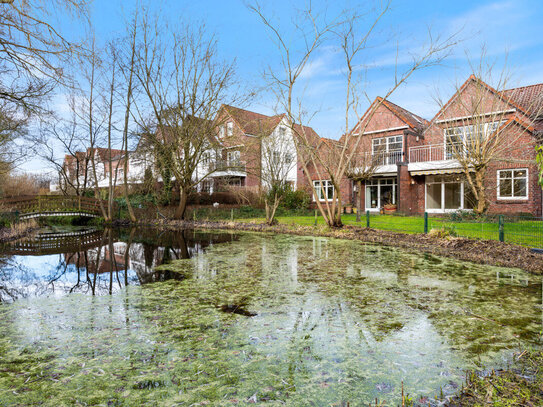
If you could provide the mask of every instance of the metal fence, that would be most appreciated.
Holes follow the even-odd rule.
[[[406,233],[430,233],[434,230],[453,236],[479,239],[496,240],[536,248],[543,248],[543,218],[526,215],[492,215],[476,216],[470,213],[456,213],[435,215],[426,213],[420,216],[384,215],[374,214],[367,211],[361,220],[368,227],[383,230],[388,230]]]

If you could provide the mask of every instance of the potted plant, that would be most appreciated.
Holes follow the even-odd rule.
[[[395,204],[385,204],[384,207],[384,213],[387,214],[391,214],[396,212],[397,210],[397,205]]]

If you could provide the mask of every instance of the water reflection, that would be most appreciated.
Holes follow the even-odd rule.
[[[71,293],[83,293],[95,295],[111,294],[131,284],[143,284],[183,277],[169,270],[155,271],[155,267],[174,260],[190,258],[213,244],[235,240],[237,236],[227,233],[208,233],[191,230],[175,231],[159,231],[151,229],[130,229],[54,228],[42,231],[32,238],[6,244],[1,248],[0,269],[0,302],[10,302],[17,299],[35,296],[59,296]]]
[[[10,405],[37,405],[46,388],[48,400],[59,405],[83,404],[142,405],[230,405],[267,402],[271,405],[367,405],[377,399],[399,406],[402,382],[414,398],[424,397],[423,405],[440,405],[439,395],[451,396],[461,384],[467,368],[495,368],[508,362],[516,349],[540,344],[542,305],[541,278],[514,270],[489,267],[389,248],[331,239],[258,234],[220,235],[192,232],[176,234],[126,230],[100,236],[100,243],[89,249],[72,251],[71,261],[63,253],[59,276],[64,266],[81,268],[81,281],[104,276],[102,292],[129,284],[116,295],[69,295],[62,298],[34,298],[0,306],[0,355],[0,373],[0,399]],[[150,281],[164,281],[156,284],[136,285]]]

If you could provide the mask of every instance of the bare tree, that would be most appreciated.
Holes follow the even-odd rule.
[[[265,26],[270,30],[281,55],[282,63],[279,71],[269,67],[268,75],[273,88],[287,114],[291,128],[295,135],[297,153],[301,160],[301,164],[311,188],[324,199],[315,198],[316,205],[328,225],[332,227],[341,227],[342,198],[341,193],[341,184],[345,179],[347,172],[352,166],[353,159],[359,152],[360,137],[364,132],[364,128],[355,133],[350,130],[349,118],[354,115],[358,118],[357,110],[360,95],[367,95],[364,88],[367,84],[354,78],[356,68],[360,67],[369,39],[377,24],[388,11],[388,3],[384,3],[376,14],[347,11],[331,19],[326,19],[326,14],[316,12],[310,4],[299,13],[294,27],[298,36],[302,38],[303,50],[292,50],[281,29],[268,18],[258,4],[249,8],[259,16]],[[300,77],[317,50],[330,39],[337,41],[344,57],[346,89],[345,116],[345,134],[340,141],[321,139],[306,125],[310,118],[305,112],[300,99],[294,100]],[[384,99],[386,99],[397,89],[416,71],[439,62],[447,55],[447,51],[454,43],[454,36],[442,40],[431,36],[429,43],[419,54],[412,57],[412,62],[402,71],[397,63],[394,77]],[[316,192],[310,175],[313,171],[318,180],[330,180],[332,188],[327,184],[318,186]],[[382,101],[374,106],[365,116],[370,120]],[[363,126],[369,123],[368,119]]]
[[[266,223],[271,225],[275,223],[275,214],[285,194],[296,180],[296,170],[295,147],[293,137],[288,126],[283,123],[284,114],[278,126],[276,121],[262,128],[259,136],[261,147],[261,169],[259,174],[265,194]]]
[[[123,177],[123,192],[129,215],[130,221],[135,222],[136,218],[129,197],[129,187],[128,183],[129,161],[130,156],[129,147],[129,137],[130,118],[133,113],[132,106],[134,90],[134,77],[136,50],[136,42],[138,30],[138,11],[136,10],[129,21],[126,25],[127,29],[127,37],[126,46],[122,48],[121,55],[120,68],[125,80],[124,95],[124,105],[125,109],[122,136],[122,141],[124,148]]]
[[[519,154],[519,150],[528,144],[526,140],[536,140],[529,136],[534,130],[534,125],[543,111],[542,95],[528,101],[521,106],[516,103],[522,96],[519,89],[509,89],[510,75],[505,65],[499,70],[494,62],[488,62],[484,50],[477,65],[470,63],[473,74],[463,85],[457,85],[454,98],[447,102],[436,97],[442,112],[447,110],[455,120],[451,122],[438,115],[429,131],[436,131],[440,134],[445,134],[445,140],[442,160],[455,160],[460,168],[462,176],[468,187],[468,191],[472,198],[473,211],[478,214],[484,214],[489,208],[489,190],[494,190],[498,187],[488,175],[490,166],[499,162],[506,163],[534,163],[533,154]],[[511,188],[515,187],[513,178],[511,180]],[[486,83],[493,83],[492,87]]]
[[[220,123],[216,117],[222,102],[234,99],[234,63],[221,62],[217,55],[217,44],[215,38],[208,35],[204,26],[197,29],[187,27],[179,31],[162,31],[162,21],[150,22],[146,16],[142,16],[140,41],[137,50],[135,75],[145,96],[137,100],[140,124],[151,139],[152,148],[160,147],[160,153],[171,165],[172,175],[179,190],[179,202],[174,215],[179,219],[184,218],[189,192],[200,182],[205,179],[217,169],[212,165],[205,165],[206,155],[213,148]],[[150,129],[148,123],[153,123]]]
[[[45,101],[59,83],[67,84],[66,66],[71,65],[72,56],[83,51],[79,43],[58,31],[54,20],[56,15],[72,15],[79,21],[85,19],[87,13],[88,1],[82,0],[39,0],[35,1],[0,1],[0,167],[12,167],[15,162],[24,156],[22,149],[12,142],[24,134],[25,128],[32,116],[38,113],[46,113]]]

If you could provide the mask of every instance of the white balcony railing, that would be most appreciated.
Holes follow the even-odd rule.
[[[384,151],[382,152],[366,152],[364,157],[364,161],[362,164],[366,166],[374,166],[376,167],[388,165],[393,165],[399,162],[402,162],[404,158],[404,151],[390,151],[388,152]]]
[[[462,145],[462,144],[440,144],[436,145],[426,145],[409,148],[409,163],[435,161],[453,160],[457,154],[466,154]]]

